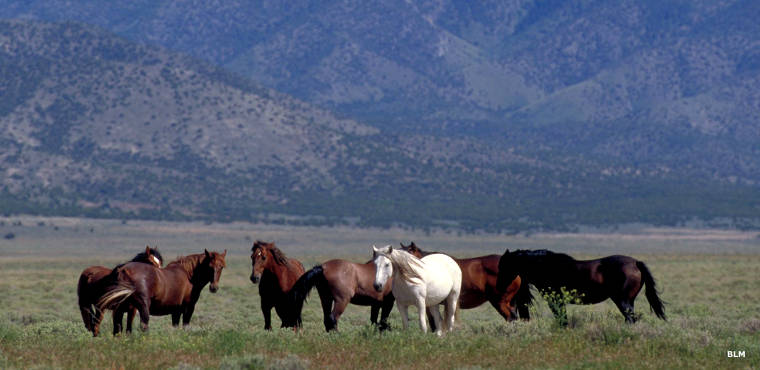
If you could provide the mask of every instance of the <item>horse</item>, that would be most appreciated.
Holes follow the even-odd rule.
[[[286,257],[284,253],[272,243],[257,241],[253,244],[251,257],[252,263],[252,272],[250,277],[251,283],[259,285],[259,293],[261,300],[261,306],[265,323],[264,330],[271,330],[271,309],[274,308],[282,323],[281,327],[295,327],[296,323],[290,320],[289,316],[288,294],[299,277],[304,274],[304,267],[298,260]]]
[[[506,321],[512,321],[516,319],[516,313],[512,300],[519,290],[521,283],[521,277],[517,276],[502,290],[497,289],[498,265],[501,256],[497,254],[461,259],[452,257],[459,266],[462,273],[462,285],[458,301],[458,307],[462,309],[470,309],[478,307],[488,301]],[[419,258],[439,252],[427,252],[420,249],[413,241],[409,246],[401,245],[402,249]],[[433,322],[429,315],[429,321]]]
[[[114,269],[101,266],[91,266],[82,271],[79,279],[77,288],[78,302],[83,322],[87,330],[92,332],[93,336],[98,336],[100,324],[103,318],[104,312],[98,308],[97,303],[104,293],[109,282],[107,278]],[[151,264],[160,268],[163,264],[163,258],[157,249],[146,246],[145,251],[138,254],[130,261]],[[132,324],[136,309],[133,309],[128,312],[127,325],[128,330],[131,330]],[[125,265],[120,263],[116,268]]]
[[[407,252],[396,249],[389,245],[378,249],[373,245],[373,260],[376,267],[374,286],[377,291],[385,289],[388,281],[392,276],[392,291],[397,303],[398,309],[401,315],[404,328],[408,328],[408,306],[416,304],[419,314],[420,327],[423,332],[427,331],[425,311],[433,316],[437,335],[441,336],[444,331],[451,331],[453,327],[456,309],[462,283],[462,273],[458,264],[449,256],[442,254],[431,254],[420,259]],[[445,304],[445,318],[442,332],[441,317],[437,304]]]
[[[664,304],[660,299],[657,292],[654,278],[647,267],[643,262],[629,256],[615,255],[598,259],[578,261],[568,255],[547,250],[517,250],[513,252],[506,250],[499,262],[499,273],[497,281],[497,288],[506,286],[517,273],[521,276],[523,283],[518,294],[517,306],[521,317],[529,319],[527,304],[533,303],[528,284],[533,284],[540,292],[552,294],[562,294],[562,288],[571,292],[575,291],[576,295],[570,303],[585,304],[595,304],[611,298],[628,323],[634,323],[637,319],[634,310],[634,300],[644,285],[646,288],[646,297],[652,310],[659,319],[666,320]],[[555,317],[560,318],[565,312],[565,301],[550,305]]]
[[[390,283],[385,288],[376,290],[373,285],[376,268],[372,261],[360,264],[340,259],[333,259],[316,266],[302,275],[294,285],[290,293],[289,299],[292,305],[292,318],[300,328],[303,304],[310,290],[316,286],[320,299],[323,312],[323,321],[326,332],[337,330],[337,324],[340,317],[349,303],[362,306],[371,306],[370,321],[373,325],[377,325],[379,330],[385,330],[390,328],[387,320],[395,302]],[[378,324],[378,313],[380,313],[380,323]]]
[[[172,325],[178,326],[181,317],[184,326],[189,324],[196,304],[204,287],[210,283],[209,289],[211,293],[217,292],[219,280],[225,264],[226,250],[222,253],[205,251],[202,253],[180,257],[161,269],[141,263],[128,263],[112,272],[114,283],[108,288],[106,293],[99,302],[100,309],[110,308],[115,310],[114,331],[115,335],[121,331],[121,318],[126,310],[131,307],[137,307],[140,317],[142,330],[147,332],[150,315],[171,315]]]

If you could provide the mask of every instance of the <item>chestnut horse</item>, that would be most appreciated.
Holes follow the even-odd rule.
[[[142,330],[147,332],[150,315],[171,315],[172,326],[178,326],[181,317],[184,325],[189,324],[196,304],[204,287],[210,283],[209,290],[214,294],[218,289],[218,283],[225,264],[226,249],[223,253],[205,251],[203,253],[180,257],[161,269],[143,263],[128,263],[114,271],[114,283],[99,302],[100,309],[110,308],[115,310],[114,335],[121,331],[120,323],[124,312],[131,307],[137,307],[140,317]]]
[[[515,307],[512,301],[522,285],[520,276],[516,276],[500,289],[497,289],[497,282],[500,255],[495,254],[478,257],[461,259],[453,258],[462,271],[462,285],[458,303],[459,308],[466,309],[475,308],[488,301],[506,321],[511,321],[516,319]],[[413,242],[407,246],[401,245],[402,249],[419,258],[439,252],[431,252],[423,251]]]
[[[338,320],[349,303],[364,306],[371,306],[370,323],[377,325],[378,312],[382,309],[379,327],[380,330],[390,329],[387,320],[395,301],[392,292],[392,284],[388,284],[379,292],[373,287],[376,270],[375,264],[371,261],[364,264],[360,264],[340,259],[333,259],[316,266],[300,277],[293,287],[289,295],[289,299],[292,305],[292,318],[300,327],[303,304],[309,291],[316,285],[320,298],[323,311],[323,320],[326,331],[336,330]]]
[[[289,315],[287,295],[299,277],[304,274],[303,265],[298,260],[289,258],[279,249],[274,244],[261,241],[257,241],[253,244],[251,257],[252,263],[252,271],[250,279],[254,285],[258,283],[262,311],[265,323],[264,330],[271,330],[271,309],[274,308],[282,323],[280,327],[294,327],[298,324],[291,321]]]
[[[530,319],[527,306],[532,300],[528,284],[532,284],[543,293],[563,294],[560,289],[564,288],[568,291],[576,290],[578,304],[592,304],[601,302],[609,298],[613,301],[628,323],[634,323],[637,318],[634,312],[634,301],[641,289],[646,285],[646,297],[652,310],[658,318],[665,320],[664,305],[657,293],[654,279],[644,263],[629,256],[615,255],[593,260],[576,260],[568,255],[547,250],[519,250],[511,252],[507,250],[499,261],[499,280],[497,284],[505,284],[518,274],[522,277],[524,283],[520,290],[524,292],[518,294],[517,304],[521,318]],[[560,318],[565,312],[565,302],[559,302],[550,306],[555,316]]]
[[[98,300],[102,297],[109,283],[107,278],[114,269],[101,266],[91,266],[82,271],[78,282],[77,291],[79,308],[85,326],[88,331],[92,332],[93,336],[98,336],[100,324],[103,318],[104,312],[98,308],[97,304]],[[146,246],[145,252],[137,254],[130,262],[138,262],[150,264],[160,268],[163,264],[163,259],[160,253],[157,249]],[[128,330],[131,330],[132,324],[136,309],[133,309],[128,311],[127,326]],[[114,267],[118,268],[124,264]]]

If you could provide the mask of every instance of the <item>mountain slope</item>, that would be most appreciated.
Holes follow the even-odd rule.
[[[708,178],[690,177],[690,169],[673,168],[656,163],[637,166],[618,159],[602,160],[566,148],[542,145],[543,137],[530,125],[520,136],[497,142],[491,138],[446,135],[392,134],[328,112],[225,71],[157,47],[139,45],[103,30],[75,23],[56,24],[16,20],[0,22],[0,86],[3,98],[0,107],[0,211],[119,217],[234,219],[319,223],[345,222],[366,225],[456,226],[464,229],[515,230],[530,228],[566,229],[578,224],[607,224],[636,221],[673,224],[697,217],[709,220],[729,216],[735,224],[756,218],[760,195],[741,178],[717,182]],[[583,139],[598,143],[598,126]],[[618,132],[619,126],[604,128],[611,133]]]
[[[102,26],[135,41],[161,45],[201,58],[311,103],[396,133],[426,133],[494,138],[491,144],[506,150],[527,142],[547,146],[568,156],[592,157],[597,161],[624,162],[646,172],[662,167],[685,171],[684,175],[726,182],[732,179],[751,185],[760,182],[757,121],[760,116],[758,84],[760,28],[760,5],[750,0],[710,1],[570,1],[536,0],[471,2],[450,0],[353,2],[327,3],[315,1],[256,4],[238,1],[141,1],[102,7],[83,1],[38,0],[26,2],[0,1],[0,16],[81,21]]]

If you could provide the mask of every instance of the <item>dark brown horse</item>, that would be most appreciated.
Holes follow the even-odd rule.
[[[510,321],[515,320],[516,316],[515,310],[512,300],[519,290],[521,285],[521,276],[516,276],[507,284],[500,289],[497,289],[498,266],[500,255],[487,255],[481,257],[458,259],[452,257],[458,264],[462,272],[462,285],[458,302],[458,306],[463,309],[475,308],[486,302],[490,303],[505,320]],[[402,249],[419,258],[436,252],[427,252],[422,250],[413,242],[408,246],[401,245]]]
[[[105,293],[106,289],[110,283],[107,278],[114,269],[101,266],[91,266],[82,271],[79,279],[77,288],[78,302],[82,319],[87,330],[93,333],[93,336],[98,336],[100,324],[103,318],[104,312],[98,308],[97,303]],[[146,251],[138,254],[130,261],[151,264],[160,268],[163,264],[163,259],[160,253],[157,249],[146,246]],[[127,326],[128,330],[131,330],[132,324],[136,309],[133,309],[128,311]],[[124,264],[114,267],[118,268]]]
[[[286,257],[284,253],[272,243],[257,241],[253,244],[251,257],[252,263],[252,271],[250,279],[254,284],[259,284],[259,293],[261,301],[261,307],[265,322],[265,330],[271,330],[271,309],[274,308],[282,323],[280,327],[295,327],[297,323],[289,321],[287,295],[300,276],[304,274],[303,265],[298,260]]]
[[[184,326],[189,323],[203,288],[210,283],[209,290],[214,294],[218,289],[218,283],[225,264],[226,249],[223,253],[205,251],[203,253],[180,257],[161,269],[143,263],[128,263],[114,271],[114,285],[110,286],[99,303],[100,309],[109,308],[115,310],[114,335],[121,331],[120,323],[124,312],[131,307],[138,307],[142,330],[147,332],[150,315],[171,315],[173,326],[178,326],[181,317]]]
[[[498,285],[507,284],[517,273],[523,278],[523,286],[518,294],[517,305],[521,318],[529,319],[528,306],[533,301],[527,284],[532,284],[542,293],[562,294],[561,290],[574,291],[579,304],[592,304],[601,302],[609,298],[614,302],[629,324],[638,319],[634,312],[634,301],[641,288],[646,285],[646,297],[652,310],[658,318],[665,320],[663,303],[658,296],[654,279],[646,265],[632,257],[615,255],[599,259],[579,261],[565,254],[552,252],[548,250],[519,250],[511,252],[507,250],[499,261],[499,274]],[[550,306],[556,317],[565,314],[564,300]]]
[[[292,306],[292,318],[300,327],[302,307],[309,291],[316,285],[320,298],[323,311],[325,331],[337,330],[337,322],[349,303],[365,306],[371,306],[371,323],[377,325],[378,312],[382,309],[379,327],[382,331],[389,328],[387,319],[393,307],[395,300],[392,294],[392,284],[386,284],[385,288],[379,292],[373,287],[376,268],[372,260],[362,265],[339,259],[334,259],[316,266],[301,276],[293,287],[289,295]]]

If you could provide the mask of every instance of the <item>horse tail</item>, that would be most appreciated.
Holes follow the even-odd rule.
[[[291,303],[291,314],[289,319],[291,322],[287,326],[300,327],[302,323],[301,312],[302,314],[303,305],[311,289],[318,284],[326,284],[323,268],[321,265],[317,265],[302,275],[296,282],[291,289],[288,295],[289,300]]]
[[[636,260],[636,264],[641,273],[643,282],[646,287],[645,295],[649,303],[652,310],[656,316],[663,320],[667,320],[664,311],[664,304],[659,297],[656,289],[655,280],[644,262]]]
[[[114,310],[135,293],[136,289],[134,285],[128,277],[128,272],[121,269],[115,268],[109,276],[108,278],[115,283],[108,287],[103,295],[98,301],[97,305],[100,310],[110,309]]]

